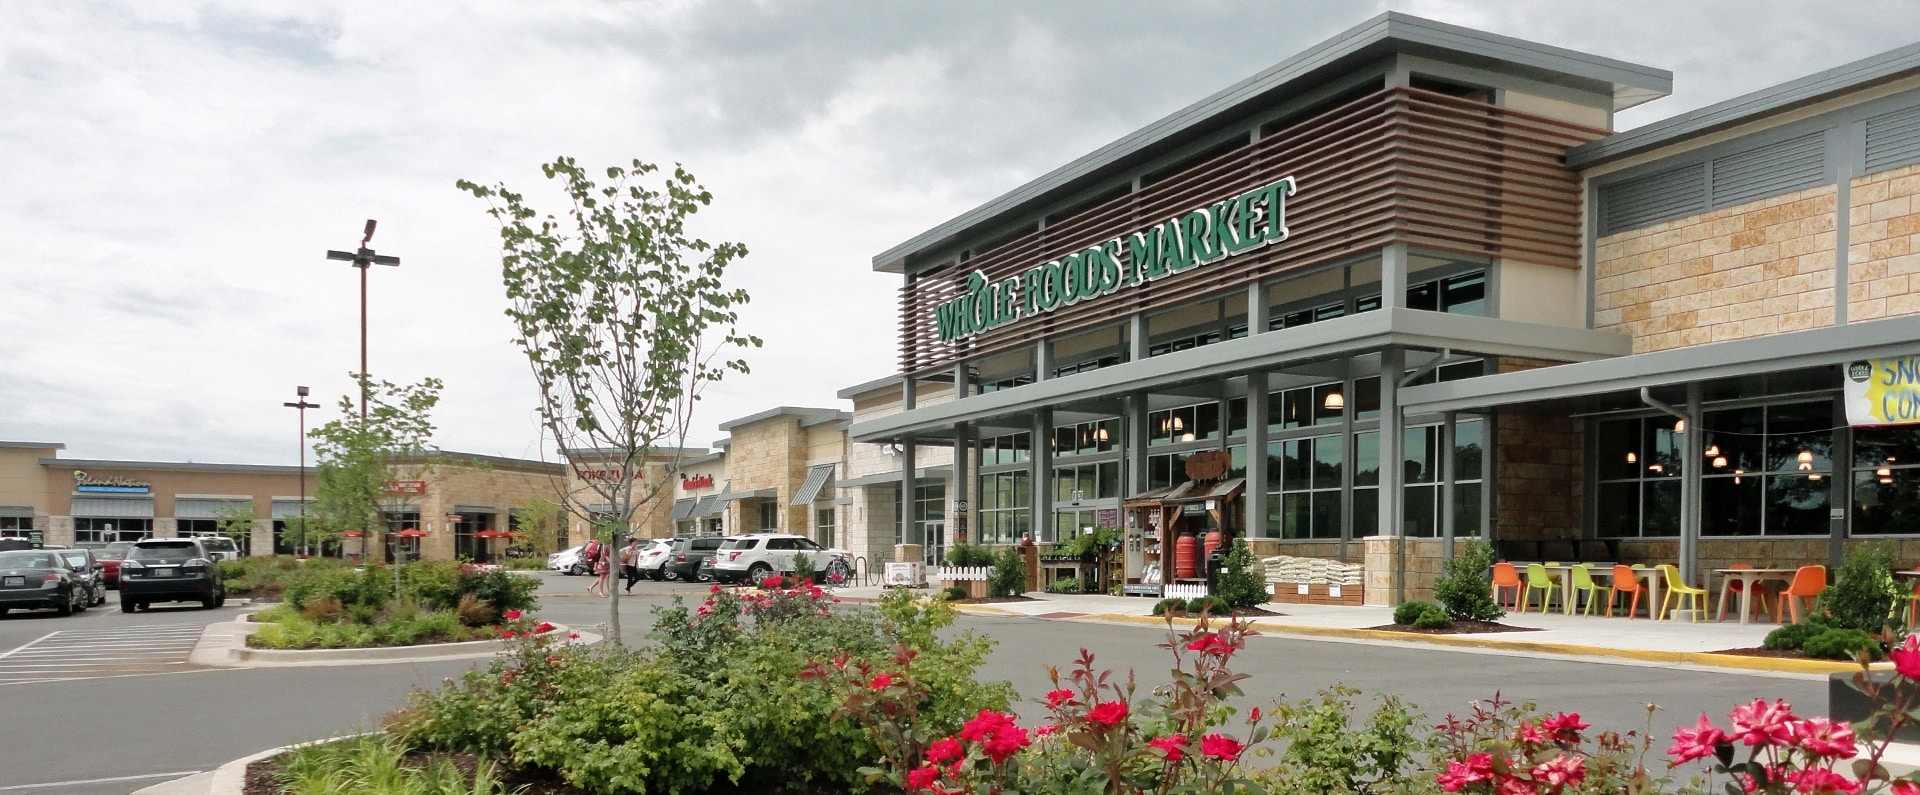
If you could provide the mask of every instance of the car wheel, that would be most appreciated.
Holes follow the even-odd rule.
[[[575,562],[565,573],[569,576],[584,576],[587,572],[583,565]]]
[[[73,607],[73,612],[85,612],[91,605],[91,598],[83,591],[78,594],[79,598]]]
[[[656,578],[665,581],[676,581],[680,580],[680,576],[678,572],[663,564],[656,572]]]
[[[75,611],[75,606],[73,596],[70,591],[66,597],[56,609],[59,616],[71,616]]]
[[[137,603],[132,600],[123,597],[120,602],[120,610],[124,613],[134,613],[137,608]]]
[[[104,588],[97,593],[93,602],[94,606],[104,605],[106,602],[106,595]]]
[[[6,615],[10,610],[10,608],[0,607],[0,616]]]
[[[201,599],[200,603],[203,609],[214,609],[217,605],[217,598],[209,596]]]
[[[762,582],[772,574],[772,568],[766,564],[761,563],[751,565],[747,573],[748,582],[756,585]]]
[[[213,606],[217,608],[222,607],[225,605],[227,597],[223,590],[215,598]]]

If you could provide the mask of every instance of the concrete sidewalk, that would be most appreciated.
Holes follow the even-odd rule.
[[[1760,647],[1766,635],[1779,625],[1758,621],[1743,626],[1735,621],[1664,621],[1546,613],[1510,613],[1497,623],[1529,630],[1512,632],[1438,635],[1371,629],[1392,624],[1391,608],[1269,603],[1265,609],[1285,615],[1254,615],[1254,627],[1264,634],[1287,636],[1390,642],[1570,657],[1594,658],[1815,675],[1858,670],[1853,663],[1716,654],[1712,652]],[[1029,601],[958,605],[967,614],[1162,625],[1165,620],[1151,615],[1156,598],[1066,594],[1028,593]],[[879,587],[839,588],[835,593],[848,599],[874,599],[885,590]],[[930,587],[922,592],[935,595],[939,590]]]

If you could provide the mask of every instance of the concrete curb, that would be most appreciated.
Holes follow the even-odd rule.
[[[297,650],[255,649],[246,646],[246,638],[261,626],[243,615],[239,621],[210,625],[189,659],[196,663],[223,667],[311,666],[324,665],[398,663],[433,660],[481,659],[498,655],[506,649],[509,641],[501,639],[396,647],[382,647],[362,649],[319,649]],[[565,638],[571,628],[555,623],[554,628],[543,637],[558,637],[563,643],[589,645],[603,640],[599,635],[581,632],[576,640]]]
[[[247,768],[254,762],[304,747],[352,739],[374,733],[370,732],[343,735],[269,749],[225,763],[211,771],[153,785],[134,791],[132,795],[239,795],[244,792]]]

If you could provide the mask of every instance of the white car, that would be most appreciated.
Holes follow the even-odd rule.
[[[212,560],[238,560],[240,556],[240,549],[233,539],[223,536],[199,535],[192,537],[200,542],[202,547]]]
[[[559,571],[570,576],[583,575],[588,573],[581,555],[584,544],[549,554],[547,568],[553,571]]]
[[[802,554],[807,555],[814,571],[825,572],[848,565],[852,556],[846,550],[823,548],[811,539],[802,536],[776,533],[758,533],[728,538],[713,555],[712,574],[718,581],[758,583],[771,574],[794,572],[796,558]]]
[[[673,551],[673,538],[651,539],[646,546],[641,548],[635,564],[638,571],[646,578],[655,580],[670,579],[677,579],[677,574],[672,574],[666,571],[666,566]]]

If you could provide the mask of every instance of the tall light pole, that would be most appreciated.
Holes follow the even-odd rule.
[[[365,225],[363,239],[358,249],[353,252],[330,250],[326,251],[326,258],[331,261],[347,261],[360,271],[360,364],[361,396],[360,407],[362,419],[366,419],[368,407],[368,380],[369,376],[367,347],[367,274],[372,265],[398,266],[401,262],[398,257],[375,254],[375,250],[368,247],[377,225],[376,219],[368,219]]]
[[[306,519],[306,486],[305,479],[306,473],[305,440],[306,436],[304,418],[305,410],[309,408],[320,408],[319,404],[310,403],[306,399],[310,393],[308,386],[296,386],[298,401],[282,403],[284,406],[297,409],[299,414],[299,455],[300,465],[299,476],[300,508],[299,519],[300,523],[298,539],[295,548],[297,553],[304,550],[304,538]]]
[[[355,252],[328,250],[325,257],[331,261],[347,261],[360,271],[360,411],[363,432],[367,418],[370,387],[370,373],[367,361],[367,275],[372,265],[398,266],[401,262],[398,257],[375,254],[375,250],[368,246],[377,226],[376,219],[368,219],[365,225],[363,239]],[[376,534],[372,528],[363,528],[363,560],[375,546]]]

